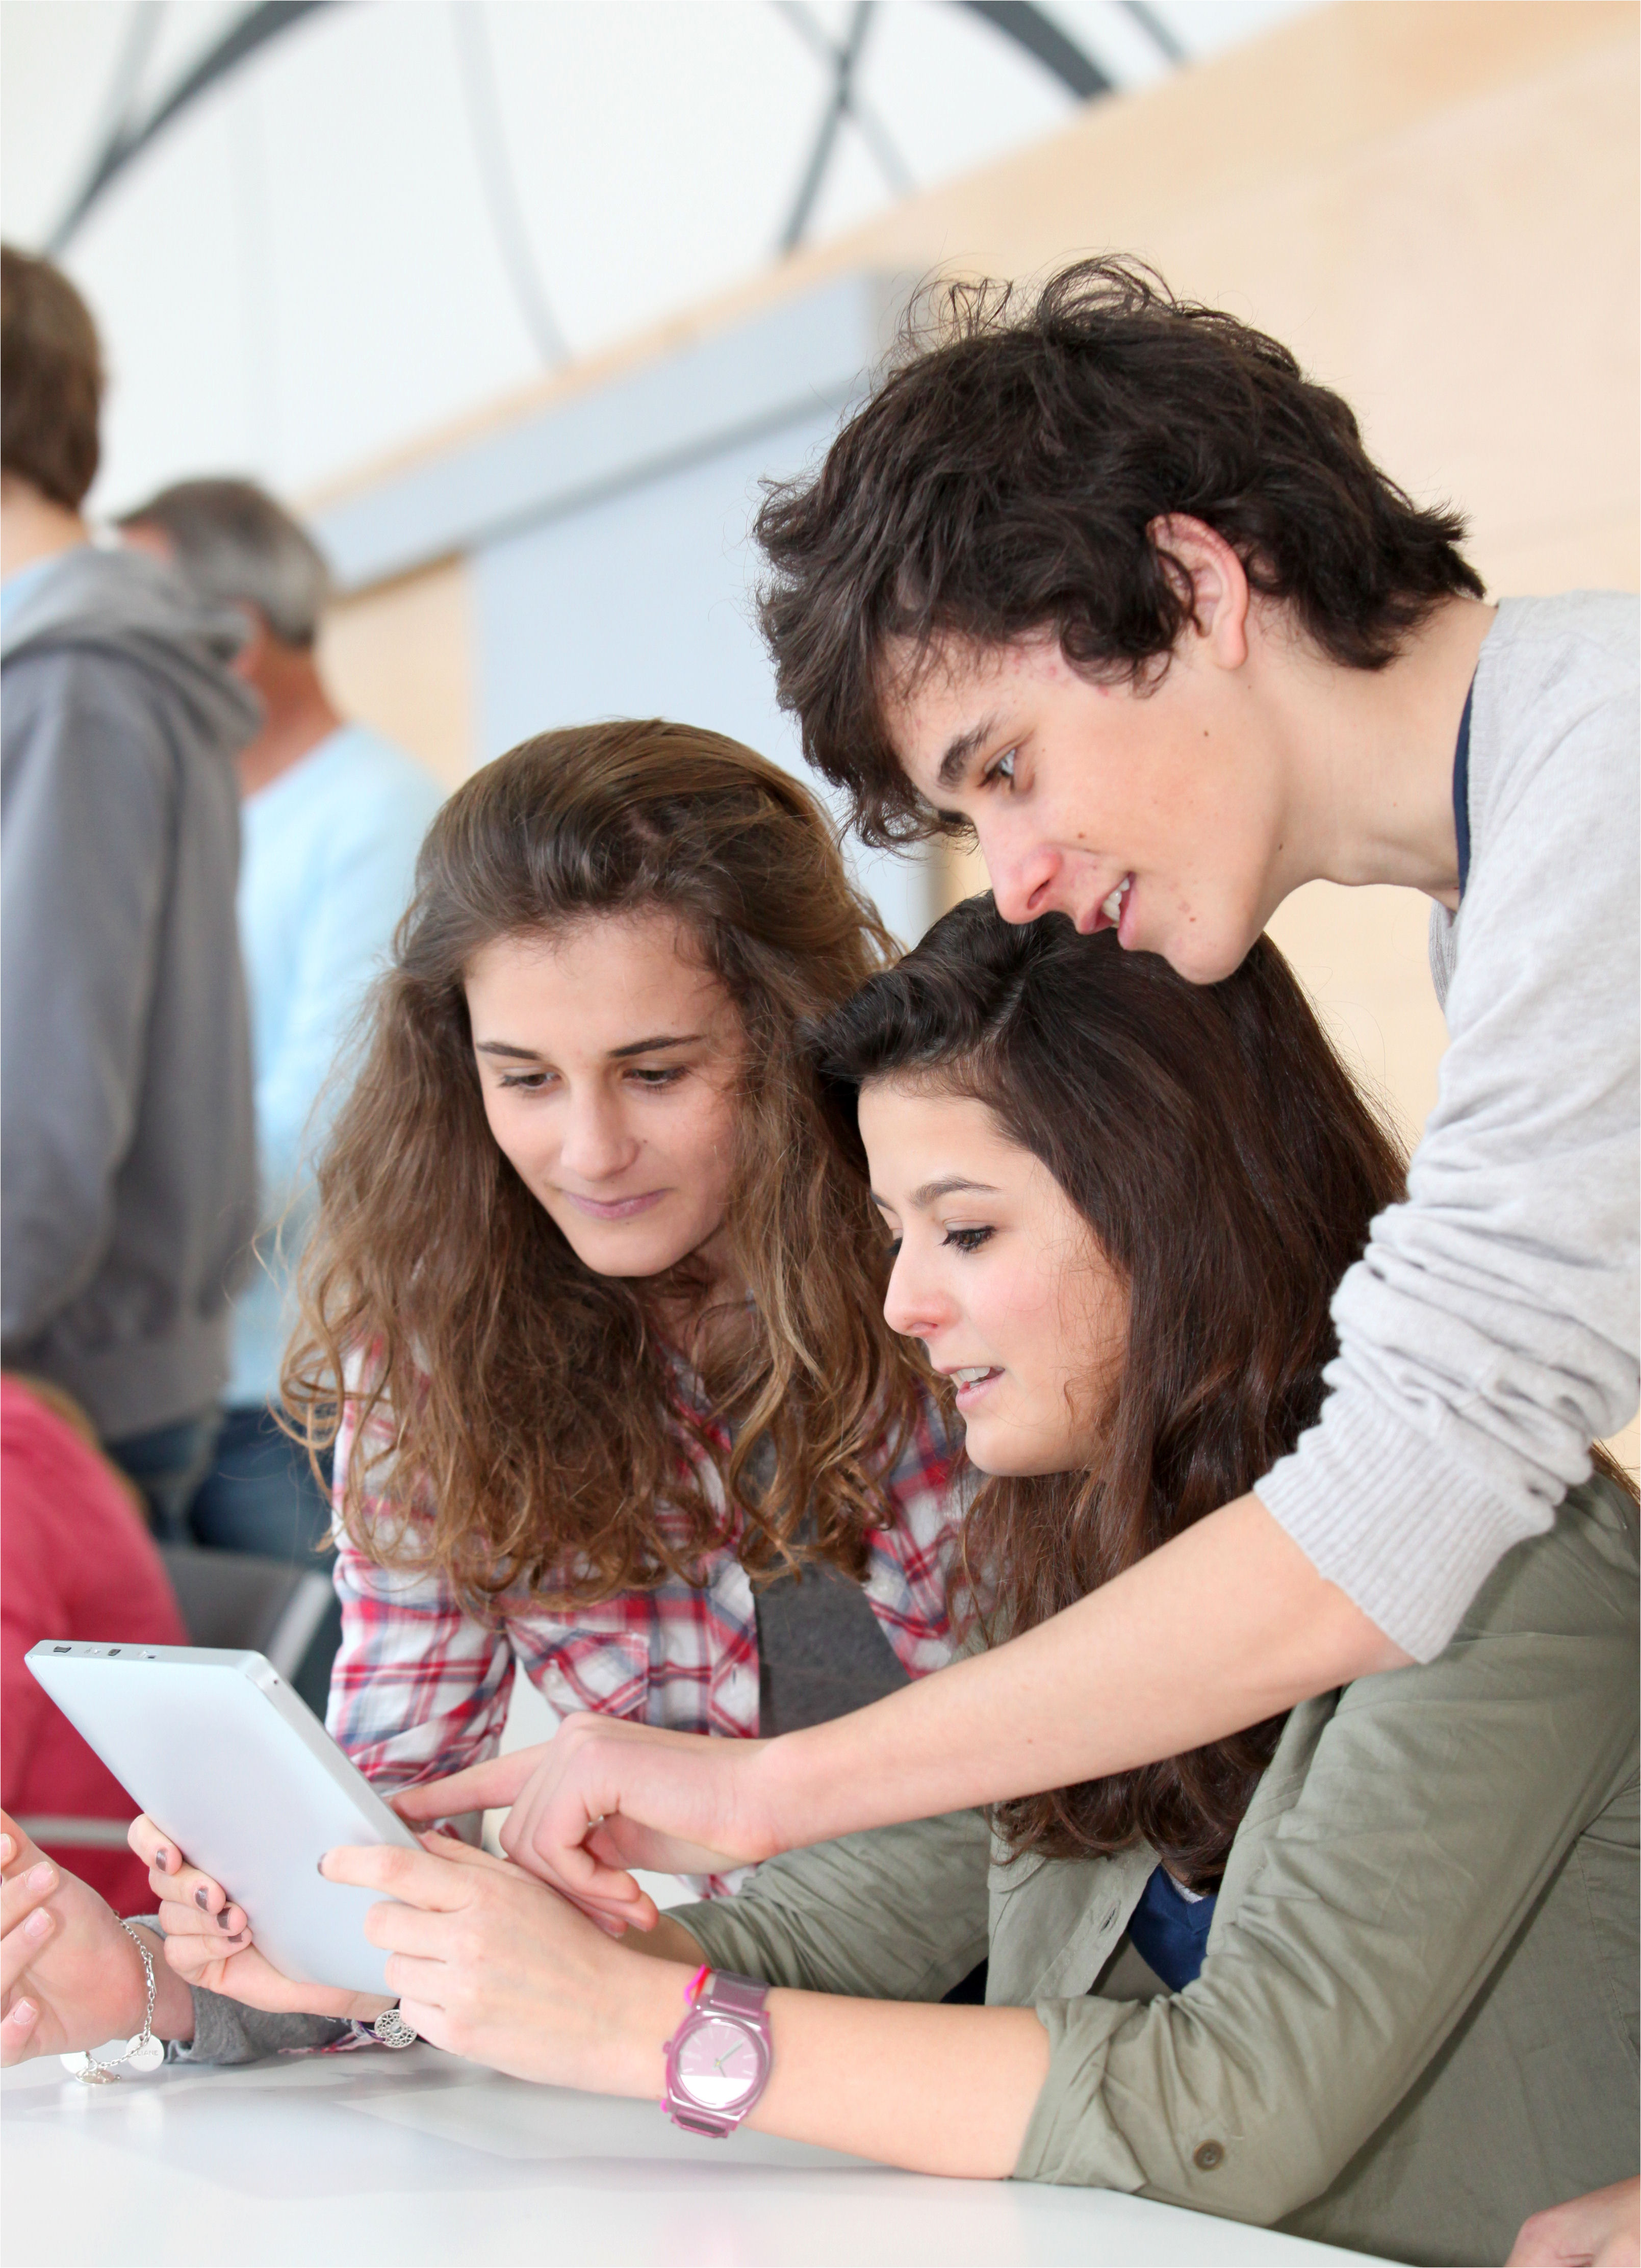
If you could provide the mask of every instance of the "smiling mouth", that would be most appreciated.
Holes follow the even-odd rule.
[[[1130,873],[1124,876],[1100,902],[1089,933],[1095,934],[1107,927],[1120,927],[1124,909],[1133,885],[1134,875]]]
[[[637,1217],[660,1202],[668,1193],[663,1189],[621,1199],[601,1200],[593,1199],[566,1189],[561,1189],[559,1194],[579,1211],[594,1219],[607,1221],[618,1221]]]
[[[1003,1373],[998,1367],[976,1366],[956,1368],[946,1373],[957,1388],[956,1399],[960,1408],[967,1408],[978,1399],[989,1385]]]

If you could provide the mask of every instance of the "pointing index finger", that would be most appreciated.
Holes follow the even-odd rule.
[[[524,1752],[516,1751],[463,1769],[447,1777],[395,1790],[391,1798],[393,1808],[408,1821],[419,1822],[512,1804],[532,1768]]]

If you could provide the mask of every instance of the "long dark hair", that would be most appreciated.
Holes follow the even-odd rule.
[[[471,1598],[523,1586],[548,1602],[580,1603],[698,1572],[704,1554],[730,1543],[754,1573],[813,1553],[858,1577],[885,1510],[879,1479],[917,1405],[918,1372],[881,1315],[887,1261],[865,1194],[839,1164],[797,1031],[849,997],[889,955],[889,939],[849,880],[831,822],[803,785],[751,751],[713,733],[653,720],[562,730],[526,742],[473,776],[445,805],[422,848],[415,896],[376,998],[363,1062],[319,1167],[320,1217],[302,1265],[303,1322],[285,1363],[283,1397],[316,1445],[334,1439],[350,1394],[357,1424],[341,1508],[352,1533],[372,1556],[441,1568]],[[713,1413],[703,1425],[681,1400],[672,1353],[655,1326],[655,1292],[692,1291],[687,1263],[659,1286],[603,1278],[586,1268],[497,1145],[485,1118],[462,980],[472,957],[491,939],[649,907],[672,910],[736,1005],[747,1033],[735,1170],[726,1216],[735,1272],[750,1294],[744,1336],[705,1378]],[[366,1494],[387,1490],[423,1516],[390,1528],[367,1516]],[[724,1483],[717,1498],[698,1484],[688,1438]]]
[[[806,755],[853,799],[856,821],[868,842],[914,837],[942,823],[906,780],[881,715],[891,647],[927,661],[946,638],[994,647],[1034,633],[1052,634],[1071,665],[1105,681],[1156,671],[1189,624],[1192,598],[1150,534],[1159,517],[1195,515],[1234,546],[1257,593],[1286,604],[1306,637],[1336,665],[1380,669],[1437,605],[1484,587],[1459,549],[1465,524],[1453,511],[1417,506],[1368,456],[1354,414],[1342,397],[1305,375],[1289,350],[1225,311],[1179,300],[1151,269],[1108,257],[1069,266],[1039,289],[990,282],[936,286],[915,304],[897,354],[813,474],[769,487],[755,529],[769,565],[761,608],[782,704],[800,718]]]
[[[1244,1494],[1318,1416],[1335,1340],[1328,1304],[1342,1275],[1362,1251],[1373,1215],[1402,1196],[1406,1162],[1395,1141],[1345,1071],[1277,948],[1262,938],[1233,976],[1211,986],[1193,986],[1158,957],[1122,952],[1114,932],[1085,938],[1061,915],[1012,927],[986,895],[955,908],[896,968],[876,977],[811,1035],[845,1147],[860,1155],[852,1108],[861,1081],[891,1076],[982,1101],[1012,1139],[1041,1160],[1086,1221],[1129,1293],[1128,1350],[1103,1418],[1099,1466],[1090,1472],[988,1481],[969,1512],[965,1537],[967,1613],[990,1639],[1029,1629],[1100,1587],[1219,1506]],[[1187,1881],[1216,1875],[1284,1720],[1278,1718],[1183,1756],[999,1806],[997,1822],[1013,1850],[1060,1857],[1109,1852],[1143,1837]]]

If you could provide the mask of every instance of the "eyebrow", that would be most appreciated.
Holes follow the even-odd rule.
[[[1000,1194],[994,1186],[977,1182],[960,1175],[952,1174],[924,1183],[911,1193],[910,1202],[916,1210],[924,1210],[944,1197],[961,1191],[989,1195]],[[887,1202],[872,1191],[872,1202],[880,1208],[888,1210]]]
[[[704,1038],[704,1033],[679,1035],[657,1035],[630,1042],[609,1051],[611,1060],[618,1060],[694,1043]],[[475,1051],[517,1060],[541,1061],[546,1059],[536,1050],[499,1039],[475,1042]]]
[[[947,745],[937,770],[937,784],[948,792],[960,785],[969,763],[979,747],[996,733],[998,720],[994,712],[954,738]]]
[[[640,1055],[691,1044],[703,1040],[707,1035],[703,1033],[657,1035],[634,1042],[610,1051],[612,1059],[623,1059]]]

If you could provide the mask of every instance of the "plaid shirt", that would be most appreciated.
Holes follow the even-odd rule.
[[[690,1733],[754,1737],[759,1724],[760,1668],[753,1586],[732,1549],[724,1548],[706,1561],[700,1587],[673,1579],[563,1614],[545,1611],[522,1592],[499,1596],[491,1619],[476,1619],[438,1572],[408,1573],[371,1561],[336,1521],[336,1579],[344,1629],[332,1677],[327,1727],[366,1777],[385,1790],[445,1776],[497,1753],[519,1668],[558,1714],[586,1709]],[[865,1594],[899,1661],[914,1678],[940,1668],[952,1657],[946,1577],[966,1505],[963,1452],[926,1399],[883,1489],[892,1523],[870,1536]],[[350,1406],[336,1445],[335,1495],[339,1505],[357,1433]],[[697,1444],[688,1450],[710,1500],[723,1500],[719,1475]],[[365,1497],[365,1517],[402,1524],[408,1507],[386,1498]],[[391,1419],[384,1413],[371,1422],[383,1447],[391,1441]]]

